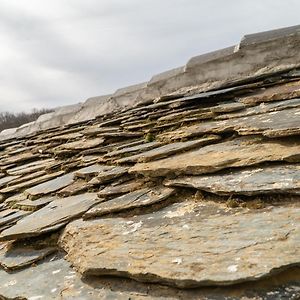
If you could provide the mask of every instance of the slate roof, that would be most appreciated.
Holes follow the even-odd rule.
[[[41,131],[17,139],[5,140],[0,143],[0,298],[9,299],[153,299],[300,299],[300,117],[300,69],[287,70],[256,77],[247,82],[237,83],[199,93],[192,92],[167,95],[91,120]]]

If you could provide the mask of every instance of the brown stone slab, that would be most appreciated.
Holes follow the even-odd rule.
[[[1,167],[7,165],[15,164],[23,162],[32,160],[38,157],[38,154],[32,154],[31,152],[27,152],[14,156],[15,157],[10,157],[6,159],[1,159],[0,165]]]
[[[268,161],[295,161],[299,162],[300,158],[300,149],[298,139],[286,138],[287,139],[266,140],[258,138],[248,138],[244,137],[229,141],[203,147],[197,150],[192,151],[156,161],[145,163],[140,163],[130,168],[129,173],[140,174],[157,177],[169,175],[178,175],[182,174],[197,175],[207,173],[212,173],[227,168],[249,166]]]
[[[286,165],[265,167],[265,166],[254,168],[240,170],[219,174],[183,177],[172,180],[168,180],[163,183],[167,186],[186,187],[191,187],[210,192],[222,195],[242,194],[246,195],[269,194],[300,194],[300,167],[299,163],[294,165]]]
[[[74,173],[70,173],[65,175],[57,177],[54,179],[50,180],[28,189],[24,191],[24,194],[33,199],[34,198],[40,197],[44,195],[50,194],[59,190],[66,187],[74,182]]]
[[[84,214],[83,218],[86,219],[101,216],[107,214],[114,213],[134,208],[151,205],[155,203],[161,202],[171,196],[175,191],[175,190],[171,188],[161,187],[157,187],[153,189],[147,188],[135,191],[119,197],[117,198],[100,203],[92,208]]]
[[[116,160],[115,162],[120,164],[125,163],[141,162],[145,162],[158,159],[176,154],[185,151],[205,145],[218,141],[221,137],[214,135],[209,136],[205,137],[196,140],[185,142],[178,142],[169,144],[138,154],[120,159]]]
[[[280,85],[276,85],[265,89],[261,89],[261,90],[248,96],[239,99],[242,103],[249,104],[255,104],[263,102],[267,102],[280,100],[291,99],[295,98],[300,97],[300,81],[295,81],[297,82],[292,82]]]
[[[209,204],[197,203],[193,202],[192,206],[186,208],[186,203],[180,203],[154,213],[130,218],[110,218],[87,221],[78,220],[68,225],[61,238],[60,244],[68,254],[66,258],[73,264],[78,271],[84,275],[90,275],[128,277],[143,282],[154,282],[184,288],[188,288],[200,286],[230,285],[247,281],[254,281],[271,275],[292,266],[299,265],[300,261],[300,228],[300,207],[276,207],[254,213],[246,212],[221,214],[221,210],[216,208],[212,216],[213,207],[209,208]]]
[[[79,218],[84,213],[91,207],[100,201],[95,193],[88,193],[86,194],[58,199],[53,201],[46,206],[19,221],[17,224],[2,232],[1,231],[0,240],[11,240],[30,237],[39,235],[43,233],[51,231],[64,225],[73,219]]]
[[[162,144],[158,142],[148,142],[150,143],[146,143],[138,145],[131,147],[126,147],[122,149],[110,152],[105,155],[103,158],[116,156],[129,153],[139,153],[144,151],[151,150],[160,146]]]

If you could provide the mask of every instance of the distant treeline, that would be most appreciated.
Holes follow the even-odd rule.
[[[15,128],[27,123],[34,121],[41,115],[47,113],[51,112],[54,110],[47,109],[43,109],[37,110],[39,109],[34,109],[32,112],[28,113],[23,112],[19,113],[4,112],[0,112],[0,131],[5,130],[3,129]]]

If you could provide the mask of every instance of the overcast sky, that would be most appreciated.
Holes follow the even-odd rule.
[[[238,43],[244,34],[299,24],[300,0],[50,0],[0,0],[0,111],[29,111],[34,108],[48,108],[80,102],[91,96],[111,93],[118,88],[149,80],[154,74],[183,65],[190,57]]]

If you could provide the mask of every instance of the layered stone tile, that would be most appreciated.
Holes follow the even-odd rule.
[[[205,204],[195,204],[191,207],[186,207],[186,203],[180,203],[155,213],[129,218],[111,218],[88,221],[76,221],[68,225],[61,238],[60,244],[68,253],[67,258],[76,268],[79,272],[85,275],[108,275],[127,277],[144,282],[157,282],[182,288],[212,285],[229,285],[246,281],[253,281],[273,274],[290,266],[299,265],[300,261],[299,243],[300,233],[299,207],[275,207],[254,213],[245,211],[223,214],[220,208],[216,206],[214,214]]]
[[[175,191],[175,190],[171,188],[161,187],[154,188],[146,188],[135,191],[124,195],[114,199],[103,202],[95,206],[85,213],[83,217],[86,219],[96,217],[107,214],[116,213],[122,211],[139,207],[148,206],[163,201],[171,196]]]
[[[291,165],[276,165],[268,167],[264,166],[253,168],[239,170],[218,174],[196,176],[182,177],[172,180],[166,180],[163,184],[167,186],[186,187],[190,187],[218,194],[223,195],[241,194],[250,196],[264,194],[300,194],[300,164],[293,164]]]
[[[157,177],[169,175],[189,174],[196,175],[206,173],[212,173],[227,168],[249,166],[264,162],[273,161],[278,161],[299,162],[300,158],[300,149],[298,139],[291,138],[271,140],[267,139],[253,138],[239,138],[225,142],[206,146],[199,149],[156,161],[145,163],[139,163],[129,169],[129,173],[140,174],[147,176]]]
[[[211,136],[204,137],[196,140],[184,142],[180,142],[172,143],[147,151],[141,153],[116,160],[115,162],[120,164],[124,163],[145,162],[169,156],[185,151],[195,148],[199,147],[218,141],[221,137],[214,135],[209,135]]]
[[[86,193],[86,194],[58,199],[53,201],[46,206],[24,218],[15,225],[0,233],[0,240],[11,240],[18,239],[41,235],[43,233],[58,229],[72,220],[78,218],[90,208],[101,201],[95,193]]]
[[[61,176],[55,176],[55,179],[53,179],[37,185],[24,191],[25,194],[31,199],[37,198],[45,195],[50,194],[59,190],[66,187],[74,182],[74,175],[73,173],[69,173]]]

